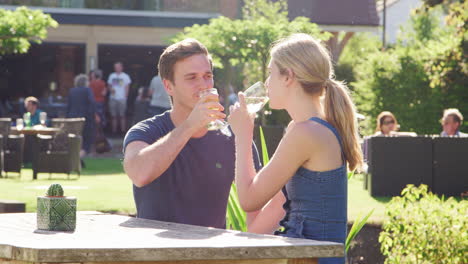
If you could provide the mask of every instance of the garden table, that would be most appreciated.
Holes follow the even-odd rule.
[[[235,231],[142,219],[119,215],[104,214],[96,212],[77,212],[77,226],[74,232],[45,231],[36,229],[36,213],[0,214],[0,263],[4,264],[47,263],[85,263],[102,264],[117,263],[124,264],[141,262],[147,264],[167,264],[171,263],[206,264],[224,264],[233,263],[242,264],[317,263],[317,258],[324,257],[342,257],[344,253],[343,244],[302,239],[285,238],[277,236],[253,234]]]
[[[28,163],[32,162],[33,158],[33,154],[32,151],[34,147],[37,142],[36,138],[38,134],[45,135],[53,135],[60,131],[60,129],[51,127],[33,126],[35,127],[29,128],[25,128],[21,130],[17,130],[16,127],[11,127],[10,133],[14,135],[23,134],[25,137],[25,141],[23,159],[23,163]]]

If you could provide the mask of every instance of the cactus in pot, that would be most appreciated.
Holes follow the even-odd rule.
[[[76,198],[63,196],[64,193],[61,184],[53,184],[48,188],[46,196],[37,197],[37,227],[42,230],[61,231],[73,231],[76,226]]]

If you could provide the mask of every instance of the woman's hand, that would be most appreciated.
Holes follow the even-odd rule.
[[[250,114],[247,109],[245,98],[244,94],[240,91],[238,95],[239,99],[239,102],[236,102],[234,105],[230,106],[230,114],[228,118],[229,123],[233,132],[238,139],[247,139],[251,140],[253,136],[253,131],[255,114]]]

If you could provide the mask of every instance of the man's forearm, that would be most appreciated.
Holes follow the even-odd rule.
[[[141,187],[150,183],[156,179],[169,168],[169,167],[186,144],[193,133],[182,124],[181,126],[176,128],[165,136],[160,139],[156,142],[143,148],[133,147],[131,142],[126,150],[124,162],[124,167],[127,174],[136,186]]]

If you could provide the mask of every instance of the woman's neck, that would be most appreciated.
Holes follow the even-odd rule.
[[[295,122],[301,122],[309,119],[312,117],[318,117],[324,119],[325,117],[324,111],[319,95],[312,95],[308,94],[303,91],[302,87],[298,87],[295,89],[297,92],[291,96],[289,101],[287,103],[286,109],[289,114],[294,121]]]

